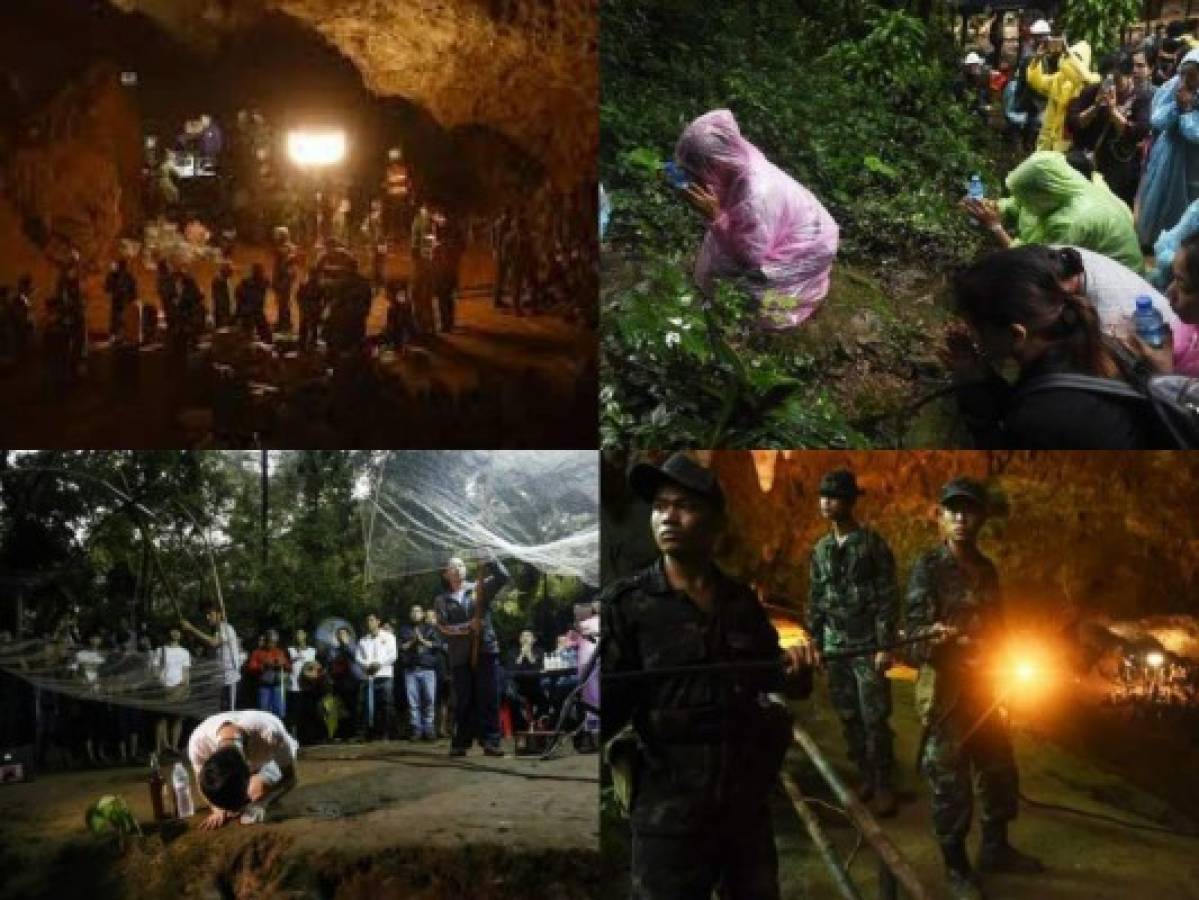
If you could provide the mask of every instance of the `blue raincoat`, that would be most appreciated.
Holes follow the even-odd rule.
[[[1177,224],[1172,228],[1161,233],[1154,247],[1155,268],[1149,279],[1159,290],[1166,290],[1172,279],[1172,270],[1175,256],[1182,243],[1186,238],[1199,232],[1199,199],[1190,204]]]
[[[1151,126],[1157,135],[1146,166],[1138,198],[1139,209],[1137,225],[1138,235],[1143,245],[1153,245],[1161,233],[1177,224],[1190,203],[1199,198],[1199,107],[1181,114],[1175,99],[1182,75],[1176,75],[1158,89],[1154,97],[1151,113]],[[1199,65],[1199,48],[1187,53],[1180,66]]]

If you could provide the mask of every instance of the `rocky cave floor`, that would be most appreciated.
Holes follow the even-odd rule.
[[[1042,875],[988,875],[982,883],[988,897],[1046,900],[1129,900],[1133,898],[1199,899],[1199,817],[1193,813],[1199,803],[1199,742],[1156,725],[1132,724],[1097,706],[1094,684],[1078,684],[1036,719],[1018,718],[1015,724],[1015,748],[1023,795],[1030,800],[1059,805],[1175,833],[1130,829],[1113,823],[1022,802],[1019,817],[1010,830],[1012,844],[1039,857],[1047,869]],[[892,721],[896,737],[896,782],[901,804],[898,816],[879,822],[936,900],[947,900],[939,851],[932,836],[927,784],[913,766],[921,730],[914,713],[911,681],[896,680]],[[839,897],[839,892],[789,801],[779,787],[772,805],[783,898]],[[864,897],[878,897],[877,856],[865,843],[854,853],[858,833],[842,814],[818,803],[812,806],[843,862],[852,856],[850,875]],[[836,770],[852,785],[853,768],[846,757],[840,724],[828,701],[823,677],[810,701],[795,705],[797,719],[824,750]],[[794,748],[787,764],[806,795],[828,804],[837,802],[803,752]],[[603,844],[615,867],[623,857],[627,866],[627,832],[605,804]],[[979,839],[976,822],[967,846],[973,857]]]
[[[267,446],[308,447],[364,446],[385,436],[396,446],[595,446],[594,386],[586,388],[594,363],[594,332],[554,312],[521,318],[492,306],[493,275],[489,252],[476,246],[464,261],[456,331],[421,340],[403,354],[382,354],[373,369],[377,379],[369,390],[348,387],[348,397],[315,386],[327,375],[321,357],[293,355],[286,359],[240,354],[229,361],[252,385],[263,385],[242,403],[223,403],[205,377],[207,360],[219,360],[215,349],[192,354],[188,379],[168,371],[167,351],[161,345],[142,349],[135,389],[116,387],[113,353],[107,346],[109,306],[99,275],[85,283],[90,347],[85,376],[60,395],[49,392],[39,356],[0,375],[0,412],[12,440],[32,447],[140,448],[224,445],[250,439]],[[270,262],[261,248],[241,248],[235,253],[239,278],[254,261]],[[368,335],[384,330],[387,303],[377,294],[368,320]],[[135,264],[140,297],[155,298],[153,274]],[[191,268],[206,295],[212,275],[211,263],[197,263]],[[404,277],[409,261],[394,254],[388,265],[388,277]],[[276,321],[274,295],[268,299],[267,320]],[[293,321],[298,326],[298,311],[293,303]]]
[[[1184,737],[1161,729],[1130,725],[1098,707],[1094,682],[1064,688],[1052,707],[1015,717],[1015,749],[1022,793],[1028,800],[1065,806],[1134,823],[1189,832],[1193,837],[1126,828],[1112,823],[1021,802],[1020,816],[1010,829],[1012,844],[1041,858],[1047,871],[1039,876],[990,875],[982,882],[990,897],[1035,897],[1039,900],[1122,900],[1134,897],[1199,898],[1199,818],[1191,813],[1199,799],[1199,744],[1188,745]],[[911,681],[895,680],[893,721],[900,808],[897,818],[882,821],[883,828],[938,898],[945,896],[939,851],[932,839],[927,785],[913,766],[921,730],[915,715]],[[795,813],[781,796],[776,808],[784,896],[823,896],[834,888]],[[853,772],[822,678],[811,702],[796,707],[801,721],[844,775]],[[844,861],[856,842],[856,833],[840,815],[815,807]],[[866,897],[877,896],[876,855],[865,845],[858,853],[850,872]],[[797,750],[789,762],[801,783],[817,798],[834,801],[808,761]],[[977,820],[967,842],[972,857],[978,841]]]
[[[142,767],[51,774],[35,781],[0,787],[0,897],[53,896],[60,898],[333,898],[400,897],[428,900],[469,896],[485,900],[542,896],[568,899],[593,897],[598,877],[598,757],[571,753],[547,762],[518,757],[485,758],[476,750],[464,759],[449,759],[445,742],[429,744],[388,743],[324,745],[301,750],[297,787],[280,801],[265,825],[230,824],[215,834],[198,830],[204,814],[160,830],[154,825]],[[88,805],[109,792],[124,796],[145,831],[123,849],[83,831],[83,814]]]

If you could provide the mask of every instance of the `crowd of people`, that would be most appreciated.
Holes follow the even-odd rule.
[[[219,684],[219,710],[255,709],[278,717],[301,746],[337,741],[408,740],[430,742],[450,738],[452,755],[463,756],[476,741],[487,755],[502,755],[503,733],[549,727],[568,692],[578,684],[579,645],[599,630],[595,610],[558,635],[522,630],[511,651],[503,650],[491,621],[490,602],[505,585],[508,576],[498,560],[483,568],[477,581],[467,581],[465,563],[451,558],[442,574],[447,587],[427,607],[416,603],[395,620],[369,613],[359,635],[347,621],[336,620],[317,638],[298,627],[286,641],[275,628],[266,628],[245,644],[217,606],[210,606],[201,625],[183,619],[165,629],[160,642],[131,628],[83,632],[69,626],[39,641],[36,653],[23,646],[20,656],[5,653],[14,647],[12,632],[0,633],[4,717],[0,724],[0,750],[31,744],[36,768],[143,763],[149,753],[182,755],[196,723],[195,697],[200,690],[191,673],[202,664]],[[560,670],[547,668],[541,640],[570,662]],[[584,725],[584,737],[598,730],[597,721],[576,716],[570,727]],[[58,691],[46,678],[64,679],[70,688]],[[178,704],[179,713],[150,711]],[[149,696],[156,702],[148,708],[137,704]],[[583,739],[576,746],[594,748]]]
[[[952,279],[953,298],[962,320],[950,327],[940,356],[955,381],[962,417],[978,446],[1059,449],[1127,449],[1189,446],[1194,441],[1167,422],[1151,398],[1156,374],[1199,375],[1199,22],[1176,22],[1101,59],[1095,70],[1087,41],[1072,42],[1034,9],[1019,14],[1017,50],[1009,53],[1005,13],[995,14],[992,49],[970,49],[954,91],[961,101],[988,119],[994,100],[1002,96],[1014,142],[1030,153],[1005,177],[1006,198],[989,197],[982,177],[972,177],[961,207],[998,245]],[[663,175],[708,223],[693,275],[703,291],[718,277],[740,283],[753,297],[757,331],[784,330],[801,326],[826,300],[839,240],[838,224],[812,192],[776,166],[744,136],[728,109],[707,112],[686,126]],[[1139,321],[1132,315],[1146,303],[1153,308]],[[1166,327],[1140,327],[1158,315]],[[1015,383],[999,373],[1017,370]]]
[[[148,218],[143,241],[124,240],[103,279],[109,344],[118,352],[114,372],[132,377],[139,347],[162,343],[182,356],[207,334],[229,328],[263,344],[310,354],[325,349],[334,365],[367,356],[377,347],[403,353],[411,345],[460,328],[457,311],[462,287],[463,258],[470,247],[490,250],[495,278],[488,286],[492,307],[521,316],[556,311],[593,321],[586,298],[595,296],[597,272],[588,192],[561,193],[545,186],[496,215],[451,210],[434,198],[397,146],[389,150],[379,178],[378,167],[325,180],[318,191],[277,155],[284,142],[278,129],[259,111],[242,111],[226,128],[209,114],[186,124],[172,144],[148,136],[143,170]],[[0,367],[39,360],[49,394],[59,394],[83,374],[89,347],[88,309],[101,302],[91,277],[102,263],[71,249],[60,258],[57,281],[40,285],[27,273],[14,285],[0,285]],[[375,302],[386,304],[383,328],[367,327]],[[162,236],[189,236],[176,244]],[[97,339],[94,315],[89,337]],[[196,184],[216,185],[204,192]]]
[[[1125,712],[1131,720],[1153,720],[1175,723],[1199,722],[1199,665],[1186,658],[1159,653],[1160,659],[1154,659],[1155,665],[1148,662],[1146,654],[1130,651],[1121,658],[1118,684],[1104,697],[1104,704]]]
[[[977,49],[966,59],[960,96],[980,110],[1000,94],[1008,130],[1031,153],[1004,179],[1009,196],[998,201],[975,196],[963,199],[963,209],[991,234],[1000,248],[954,276],[952,295],[967,327],[950,329],[943,358],[955,378],[962,415],[978,445],[1033,448],[1126,449],[1180,446],[1180,435],[1152,409],[1151,378],[1160,374],[1199,375],[1199,318],[1190,269],[1199,265],[1191,256],[1199,223],[1199,183],[1192,175],[1199,165],[1199,38],[1196,21],[1174,22],[1102,59],[1092,68],[1091,49],[1085,41],[1071,42],[1033,9],[1020,17],[1015,60],[1008,59],[1002,14],[997,14],[988,69]],[[1154,336],[1133,326],[1138,300],[1149,302],[1167,326]],[[998,375],[1007,366],[1019,373],[1014,383]]]

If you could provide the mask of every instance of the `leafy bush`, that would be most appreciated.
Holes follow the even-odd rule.
[[[980,124],[952,98],[953,56],[940,31],[902,11],[883,11],[864,3],[862,32],[833,43],[790,3],[779,0],[723,6],[703,13],[668,15],[676,3],[611,0],[603,5],[602,178],[613,199],[612,242],[635,252],[678,250],[694,245],[695,219],[663,186],[656,170],[689,120],[711,108],[730,107],[746,135],[777,163],[813,190],[842,225],[848,254],[913,253],[958,259],[974,253],[978,240],[955,207],[970,173],[979,172],[995,184],[989,161],[980,153]]]
[[[1062,26],[1072,41],[1079,39],[1087,40],[1095,54],[1095,58],[1119,48],[1122,30],[1140,19],[1142,4],[1137,0],[1066,0],[1061,17]]]
[[[606,446],[677,447],[797,447],[864,446],[864,441],[838,413],[822,390],[809,386],[815,374],[812,358],[799,352],[780,353],[776,346],[754,347],[746,336],[730,338],[745,317],[748,298],[732,286],[724,285],[710,304],[700,299],[677,263],[666,260],[655,265],[644,280],[605,303],[604,314],[609,325],[604,336],[605,378],[600,398],[602,436]]]
[[[738,332],[749,300],[730,287],[706,304],[693,287],[687,270],[702,235],[702,223],[661,177],[660,170],[687,122],[709,109],[729,107],[749,139],[817,195],[842,227],[842,260],[879,266],[898,256],[931,270],[975,256],[981,237],[955,206],[971,173],[980,172],[989,185],[997,184],[992,165],[982,153],[988,132],[952,95],[957,62],[951,36],[936,17],[929,21],[860,0],[833,5],[782,0],[750,0],[700,9],[685,0],[607,0],[602,6],[601,176],[612,202],[608,266],[630,266],[634,273],[605,274],[605,385],[601,393],[601,428],[607,445],[776,447],[857,446],[867,443],[820,384],[822,369],[812,355],[784,339],[751,338]]]

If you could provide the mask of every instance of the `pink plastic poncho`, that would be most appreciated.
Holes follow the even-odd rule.
[[[696,119],[684,131],[675,150],[676,160],[712,190],[720,204],[718,214],[710,224],[696,262],[694,275],[702,291],[709,292],[716,276],[741,276],[747,278],[750,291],[761,301],[764,327],[789,328],[801,324],[818,309],[829,290],[830,274],[838,246],[839,227],[815,196],[776,166],[741,135],[733,115],[727,110],[714,110]]]

